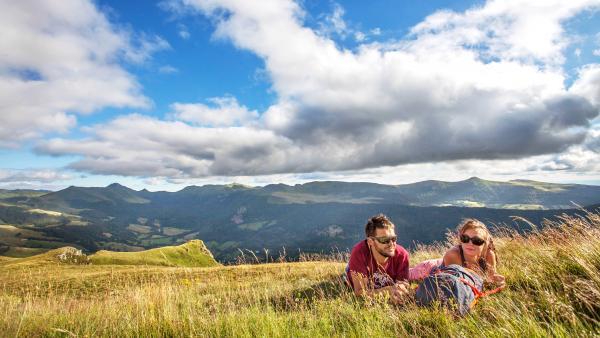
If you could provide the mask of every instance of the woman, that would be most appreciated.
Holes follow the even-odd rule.
[[[456,264],[469,269],[475,272],[487,281],[501,285],[505,285],[505,278],[496,272],[497,258],[490,232],[483,223],[475,219],[468,219],[459,224],[458,233],[459,244],[453,247],[446,252],[443,258],[426,260],[409,269],[409,280],[421,280],[428,276],[433,269],[440,266],[448,266],[452,264]]]
[[[453,247],[446,252],[443,258],[443,265],[448,266],[452,264],[460,265],[475,272],[487,281],[501,285],[505,285],[505,278],[496,272],[497,258],[490,232],[487,228],[481,221],[474,219],[466,219],[459,227],[458,232],[459,244]]]
[[[504,288],[505,281],[504,277],[496,272],[497,259],[490,233],[483,223],[474,219],[467,219],[458,228],[459,244],[451,248],[445,253],[440,266],[432,270],[419,285],[415,293],[415,300],[418,305],[429,306],[437,302],[452,309],[458,315],[462,316],[468,314],[480,298],[498,292]],[[484,292],[483,285],[485,280],[500,284],[497,288]]]

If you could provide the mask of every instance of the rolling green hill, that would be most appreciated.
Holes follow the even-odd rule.
[[[398,186],[402,193],[413,198],[411,204],[423,206],[468,206],[472,205],[492,208],[531,209],[550,209],[571,208],[575,203],[582,206],[599,203],[600,193],[600,187],[571,184],[559,184],[522,180],[516,180],[505,182],[489,181],[474,177],[467,180],[458,182],[427,181]]]
[[[14,200],[25,199],[31,197],[38,197],[46,194],[52,191],[44,190],[17,189],[15,190],[0,189],[0,199],[10,199]]]
[[[4,336],[43,337],[65,336],[100,337],[344,337],[597,337],[600,329],[600,214],[590,214],[582,218],[565,218],[542,230],[536,230],[526,236],[510,233],[494,239],[500,261],[498,271],[506,277],[507,288],[501,292],[480,299],[469,316],[458,318],[440,308],[421,308],[409,296],[403,305],[391,305],[385,297],[368,300],[354,296],[340,278],[345,266],[345,261],[319,261],[191,268],[148,266],[47,264],[29,267],[14,265],[0,265],[0,331]],[[452,243],[443,243],[411,252],[411,264],[441,255]]]
[[[178,246],[169,246],[136,252],[115,252],[102,250],[90,256],[90,262],[95,265],[150,265],[169,266],[192,267],[208,267],[220,265],[214,259],[211,253],[201,240],[193,240],[189,242]]]
[[[13,258],[6,260],[0,260],[0,266],[6,267],[20,267],[45,266],[51,264],[86,264],[89,262],[87,256],[77,249],[69,246],[53,249],[43,253],[21,258]]]
[[[396,223],[399,243],[407,247],[443,239],[447,230],[455,227],[463,218],[476,217],[489,224],[503,224],[526,231],[530,228],[526,223],[515,223],[510,216],[523,217],[535,223],[556,215],[578,213],[571,201],[586,206],[600,202],[600,186],[566,185],[528,181],[495,182],[472,178],[461,182],[426,181],[407,185],[392,186],[368,183],[316,182],[292,186],[281,184],[253,187],[236,184],[222,185],[191,186],[176,192],[162,192],[136,191],[117,184],[102,188],[81,188],[73,187],[39,196],[21,196],[17,203],[0,199],[0,222],[19,229],[5,236],[0,233],[0,250],[14,256],[22,256],[32,249],[49,249],[70,245],[92,253],[101,250],[134,251],[181,244],[194,239],[202,239],[218,261],[235,261],[241,251],[262,258],[284,255],[290,258],[298,257],[299,252],[329,252],[333,250],[346,250],[363,237],[363,226],[368,217],[378,213],[385,213]],[[570,206],[564,209],[552,209],[559,206]],[[40,234],[35,237],[27,230]]]
[[[115,183],[104,188],[92,187],[78,187],[72,186],[63,190],[46,194],[29,200],[30,205],[38,205],[48,209],[66,212],[70,213],[79,211],[83,209],[106,208],[117,208],[121,205],[126,204],[143,204],[151,202],[139,196],[136,191]]]
[[[169,246],[142,251],[134,252],[115,252],[103,250],[99,251],[92,255],[88,256],[81,251],[73,247],[63,247],[50,250],[46,252],[26,257],[20,258],[0,256],[0,266],[9,267],[19,266],[23,267],[28,266],[35,266],[51,264],[82,264],[105,265],[137,265],[160,266],[183,267],[208,267],[220,265],[214,259],[211,252],[207,249],[203,242],[199,240],[193,240],[178,246]]]
[[[574,184],[559,184],[522,180],[503,182],[485,180],[474,177],[467,180],[457,182],[427,181],[395,186],[370,183],[336,182],[313,182],[291,186],[283,184],[275,184],[262,187],[250,187],[238,184],[222,185],[189,186],[178,192],[150,192],[146,190],[136,191],[115,183],[103,188],[87,188],[73,187],[40,196],[32,196],[27,200],[26,204],[59,211],[71,212],[86,209],[100,209],[113,210],[123,205],[168,204],[184,203],[186,205],[200,201],[225,201],[234,196],[242,196],[246,199],[253,198],[257,199],[266,198],[270,204],[284,204],[346,203],[351,204],[392,204],[422,206],[483,206],[491,208],[511,208],[565,209],[573,207],[573,203],[583,206],[600,203],[600,187]]]

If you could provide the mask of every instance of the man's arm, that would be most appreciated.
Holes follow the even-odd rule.
[[[368,286],[368,278],[362,274],[351,270],[351,277],[355,295],[370,298],[376,297],[378,295],[388,294],[392,303],[397,304],[402,303],[408,294],[408,289],[405,284],[401,283],[376,289],[373,289]]]

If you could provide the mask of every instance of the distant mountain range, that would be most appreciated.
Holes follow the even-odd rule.
[[[56,192],[21,190],[0,190],[0,225],[0,247],[0,255],[25,255],[36,248],[51,248],[72,244],[91,252],[101,249],[130,251],[180,243],[193,239],[202,239],[218,260],[231,261],[241,252],[258,252],[262,255],[265,248],[274,256],[285,253],[293,257],[300,252],[327,252],[334,248],[345,250],[364,236],[363,227],[368,217],[378,213],[388,214],[396,224],[401,245],[410,246],[417,242],[427,243],[444,239],[447,229],[455,227],[462,218],[475,217],[489,223],[517,226],[509,216],[521,216],[535,223],[562,213],[576,214],[576,205],[596,208],[600,201],[600,187],[574,184],[557,184],[520,180],[505,182],[486,181],[475,177],[461,182],[427,181],[403,185],[385,185],[369,183],[315,182],[292,186],[281,184],[268,185],[264,187],[250,187],[237,184],[221,185],[189,186],[177,192],[162,192],[136,191],[118,184],[94,188],[72,187]]]

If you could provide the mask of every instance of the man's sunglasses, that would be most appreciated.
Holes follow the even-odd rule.
[[[460,241],[465,244],[471,241],[471,243],[477,246],[480,246],[484,244],[485,242],[485,240],[481,238],[476,236],[472,237],[470,237],[467,235],[464,234],[460,236]]]
[[[370,238],[374,239],[378,242],[382,244],[388,244],[393,241],[395,244],[397,240],[397,236],[387,236],[375,237],[371,236]]]

